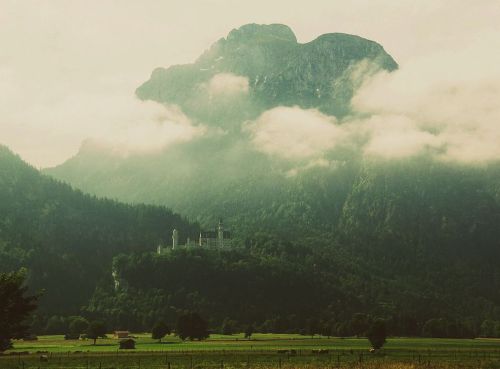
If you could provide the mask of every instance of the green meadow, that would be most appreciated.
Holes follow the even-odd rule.
[[[136,341],[136,350],[119,350],[119,339],[111,337],[97,340],[96,346],[91,340],[64,340],[63,336],[42,336],[36,341],[16,341],[13,348],[0,358],[0,369],[56,368],[145,369],[151,368],[176,369],[193,369],[210,368],[217,369],[258,367],[267,368],[401,368],[500,368],[500,340],[490,339],[434,339],[412,338],[389,338],[382,351],[376,354],[368,352],[370,347],[368,341],[362,338],[343,338],[309,337],[287,334],[254,334],[251,340],[244,339],[242,333],[229,336],[215,335],[204,341],[184,342],[173,336],[168,336],[160,343],[156,340],[151,339],[149,334],[133,334]]]

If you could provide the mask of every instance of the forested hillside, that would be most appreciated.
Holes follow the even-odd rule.
[[[258,234],[250,231],[239,240],[237,249],[223,251],[194,249],[180,250],[161,256],[149,254],[122,255],[113,260],[125,287],[116,292],[110,287],[98,290],[87,310],[94,314],[103,314],[118,326],[147,326],[157,315],[172,318],[185,308],[201,311],[211,318],[212,326],[219,326],[227,317],[243,326],[252,323],[265,330],[292,331],[308,330],[312,318],[336,329],[335,334],[352,334],[345,325],[357,312],[382,317],[391,322],[391,333],[405,335],[421,335],[426,322],[438,319],[452,325],[450,336],[477,335],[484,320],[500,320],[500,270],[497,261],[500,257],[500,205],[489,175],[495,168],[472,169],[433,163],[425,159],[358,168],[349,190],[337,196],[318,182],[313,193],[296,204],[300,211],[290,206],[275,212],[261,210],[260,217],[251,220],[264,225]],[[286,219],[297,221],[285,232]],[[130,315],[130,306],[134,306],[134,314]]]
[[[387,318],[392,334],[411,335],[425,334],[425,324],[436,325],[440,336],[472,336],[480,333],[483,321],[500,321],[500,271],[496,262],[500,258],[499,231],[500,211],[494,166],[477,169],[436,163],[425,158],[374,165],[360,162],[342,170],[297,177],[293,182],[314,190],[302,197],[290,187],[281,189],[288,202],[275,201],[268,206],[254,209],[244,208],[252,218],[238,223],[232,217],[232,228],[238,230],[232,249],[218,250],[195,248],[172,251],[160,256],[153,252],[159,241],[169,242],[170,231],[174,226],[184,235],[195,235],[199,229],[163,208],[125,205],[89,196],[40,174],[3,147],[0,159],[1,195],[1,270],[13,270],[23,266],[28,268],[30,288],[46,290],[39,312],[41,323],[49,316],[80,314],[88,318],[103,319],[113,328],[147,330],[160,318],[173,323],[177,315],[186,310],[199,311],[209,319],[211,327],[217,328],[225,321],[241,328],[250,324],[263,331],[326,332],[338,335],[356,334],[351,321],[362,314]],[[120,284],[117,290],[110,273],[113,269]]]
[[[439,121],[450,114],[446,107],[416,122],[392,112],[356,110],[352,100],[365,79],[397,73],[397,64],[380,44],[353,35],[327,34],[305,44],[298,43],[292,31],[284,25],[245,25],[215,43],[192,64],[156,69],[136,93],[140,99],[177,107],[191,126],[205,133],[149,153],[120,156],[110,149],[87,142],[76,156],[47,173],[94,194],[139,203],[163,204],[208,228],[221,216],[235,237],[240,249],[222,252],[183,250],[159,258],[146,254],[125,254],[114,260],[128,288],[114,292],[111,282],[96,291],[86,313],[106,316],[118,326],[128,321],[136,327],[147,327],[154,315],[170,314],[183,309],[197,309],[207,314],[217,326],[225,316],[246,325],[250,320],[261,327],[283,318],[291,329],[305,329],[307,319],[314,316],[325,321],[343,322],[357,312],[368,313],[398,322],[393,329],[399,334],[421,334],[426,321],[455,323],[469,332],[478,332],[482,320],[500,320],[500,269],[496,261],[500,259],[500,168],[495,160],[457,160],[461,132]],[[448,141],[438,134],[443,132],[454,140]],[[240,291],[248,287],[250,294],[242,296]],[[467,128],[476,121],[467,117]],[[133,305],[133,316],[126,310]],[[115,314],[118,305],[121,319]]]
[[[38,312],[43,316],[50,314],[70,315],[79,313],[81,306],[86,304],[96,285],[102,281],[111,279],[111,260],[117,253],[154,250],[160,241],[169,242],[172,228],[176,228],[185,234],[198,232],[199,227],[189,223],[179,216],[164,208],[151,206],[132,206],[94,197],[73,189],[69,186],[43,175],[25,163],[5,147],[0,146],[0,271],[11,271],[25,266],[29,273],[28,282],[31,290],[44,291]]]

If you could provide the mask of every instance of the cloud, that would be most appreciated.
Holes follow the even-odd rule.
[[[249,82],[247,77],[239,76],[235,75],[231,73],[221,73],[214,75],[206,85],[208,93],[212,97],[224,96],[225,97],[231,97],[235,95],[247,94],[249,90]]]
[[[245,130],[251,134],[251,140],[256,149],[267,154],[291,160],[302,160],[318,158],[327,151],[335,147],[337,143],[341,142],[345,134],[343,129],[336,125],[336,119],[313,109],[305,110],[298,107],[277,107],[265,112],[256,120],[247,124]]]
[[[467,163],[482,163],[500,159],[500,71],[500,55],[492,45],[500,38],[500,33],[486,33],[475,43],[458,49],[437,52],[404,65],[398,71],[391,73],[379,73],[365,83],[353,99],[353,107],[355,111],[369,117],[357,123],[370,131],[371,139],[364,151],[369,155],[374,154],[388,158],[398,157],[402,154],[415,155],[431,147],[438,148],[435,153],[439,160]]]
[[[500,53],[492,46],[500,37],[500,32],[485,32],[474,43],[432,53],[401,65],[400,69],[391,73],[374,71],[365,61],[352,67],[350,78],[360,85],[352,101],[353,115],[345,118],[340,122],[315,110],[282,107],[270,110],[250,125],[251,139],[257,149],[268,154],[296,161],[322,157],[338,147],[354,147],[367,158],[388,160],[405,158],[425,154],[432,155],[437,160],[470,164],[481,164],[500,160]]]
[[[500,2],[496,0],[482,0],[479,7],[476,2],[449,0],[392,1],[384,0],[354,0],[347,2],[313,0],[290,7],[287,0],[240,2],[236,5],[233,0],[196,1],[188,2],[179,0],[138,2],[109,0],[80,2],[57,0],[23,1],[3,0],[0,20],[0,142],[7,144],[31,163],[42,166],[55,165],[74,155],[85,138],[99,135],[108,123],[98,115],[117,117],[136,103],[131,96],[135,88],[145,81],[152,70],[159,66],[189,63],[196,59],[204,49],[232,29],[247,23],[285,23],[291,27],[301,42],[307,42],[326,32],[343,32],[359,35],[380,42],[401,65],[400,72],[414,70],[417,75],[399,78],[401,84],[390,91],[388,84],[372,91],[381,99],[392,99],[402,103],[404,93],[409,97],[406,105],[415,106],[411,92],[419,86],[421,78],[430,79],[429,69],[435,69],[438,80],[452,70],[480,64],[479,70],[498,70],[499,64],[494,65],[498,35],[483,42],[485,32],[499,30],[498,18]],[[462,143],[468,136],[467,129],[450,129],[446,157],[461,160],[460,156],[467,152],[467,159],[477,152],[478,158],[492,157],[494,142],[497,138],[485,129],[480,130],[486,141],[476,140],[476,149],[470,140],[466,151]],[[442,58],[448,64],[435,68],[431,65],[419,76],[419,68],[410,66],[417,57],[430,55],[445,49],[452,50],[452,55]],[[465,59],[453,56],[455,52],[481,42],[485,44],[482,51]],[[395,105],[382,107],[390,115],[408,115]],[[94,101],[101,98],[110,104],[99,104]],[[364,103],[374,102],[373,93]],[[111,105],[115,100],[119,103],[115,111]],[[420,127],[420,119],[411,118]],[[380,114],[370,108],[370,114]],[[448,109],[457,109],[449,104]],[[471,76],[469,70],[463,74]]]
[[[129,106],[129,110],[122,116],[114,118],[114,124],[108,124],[106,129],[99,135],[95,137],[91,137],[92,140],[109,149],[115,154],[123,156],[127,156],[131,154],[136,154],[157,152],[165,149],[171,145],[188,141],[200,136],[206,132],[206,127],[199,125],[195,126],[191,122],[180,109],[174,106],[167,107],[153,102],[144,102],[134,99]]]
[[[411,157],[429,149],[438,149],[442,144],[442,140],[435,135],[429,132],[421,130],[417,127],[416,123],[407,117],[400,115],[386,116],[374,116],[366,120],[355,123],[350,123],[368,133],[369,138],[367,142],[361,149],[365,156],[374,157],[385,159],[391,159]]]
[[[0,70],[0,94],[3,99],[0,105],[0,129],[2,133],[0,141],[11,146],[15,151],[19,150],[24,158],[30,162],[43,166],[51,166],[56,165],[76,153],[83,141],[88,139],[107,147],[117,154],[123,155],[156,151],[178,142],[183,142],[203,134],[205,127],[194,124],[175,106],[166,106],[153,102],[140,101],[131,94],[114,92],[110,93],[106,90],[100,92],[44,90],[43,86],[36,90],[25,92],[24,85],[19,83],[7,70]]]
[[[322,169],[331,168],[337,168],[340,162],[335,161],[331,161],[324,158],[316,158],[318,159],[313,159],[306,163],[302,165],[295,166],[285,172],[285,176],[289,178],[296,177],[299,173],[315,168],[324,168]]]

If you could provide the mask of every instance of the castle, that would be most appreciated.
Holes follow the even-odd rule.
[[[231,235],[229,231],[224,230],[224,226],[222,220],[219,220],[218,226],[215,230],[211,231],[200,231],[199,237],[197,242],[193,241],[188,237],[184,245],[179,244],[179,233],[176,228],[172,231],[172,243],[170,248],[167,247],[162,244],[159,245],[157,249],[157,253],[161,254],[170,249],[173,250],[177,248],[194,247],[201,247],[216,248],[231,247],[232,242]]]

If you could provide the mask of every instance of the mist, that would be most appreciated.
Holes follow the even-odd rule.
[[[498,159],[498,80],[499,52],[495,46],[499,32],[496,16],[500,5],[495,1],[483,1],[480,6],[467,2],[458,7],[454,1],[421,1],[417,5],[409,1],[354,1],[344,4],[318,0],[292,5],[287,1],[241,3],[237,4],[228,0],[181,2],[148,1],[144,3],[107,1],[79,3],[61,1],[21,2],[2,0],[0,17],[0,143],[6,144],[32,164],[43,167],[58,165],[77,153],[83,141],[90,139],[105,143],[121,154],[164,149],[173,143],[187,141],[204,134],[203,122],[193,122],[175,107],[141,102],[134,97],[134,89],[145,81],[154,68],[192,62],[211,44],[234,28],[246,23],[282,23],[291,26],[300,42],[308,42],[324,32],[342,32],[355,34],[378,41],[400,64],[400,71],[376,76],[365,82],[352,103],[359,114],[341,122],[309,112],[298,113],[305,123],[310,116],[316,127],[308,132],[301,150],[287,155],[303,161],[303,153],[314,161],[340,143],[350,141],[352,127],[360,127],[369,139],[361,149],[366,156],[385,158],[405,157],[431,149],[439,159],[466,162],[483,162]],[[249,83],[239,76],[223,75],[215,78],[206,86],[212,97],[247,94]],[[265,143],[264,131],[254,130],[252,139],[258,149],[279,156],[281,152]],[[302,129],[296,121],[284,145],[294,143]],[[254,127],[263,127],[262,120],[277,115],[275,110],[256,121]],[[277,130],[283,127],[277,124],[264,129]],[[329,140],[316,139],[314,133]]]
[[[372,138],[364,150],[367,155],[389,158],[406,157],[430,150],[438,160],[466,163],[483,163],[500,159],[500,105],[500,55],[496,48],[492,47],[500,37],[500,32],[489,32],[480,35],[475,43],[463,46],[459,49],[440,51],[417,59],[404,65],[401,69],[393,73],[380,73],[367,80],[352,101],[354,110],[371,117],[354,123],[365,126],[370,131]]]
[[[483,164],[500,159],[500,82],[500,53],[492,46],[500,37],[500,32],[486,32],[478,36],[477,42],[454,49],[436,51],[408,62],[394,72],[376,71],[364,61],[349,69],[351,78],[360,86],[352,100],[352,114],[340,121],[317,111],[283,107],[275,108],[264,113],[254,122],[248,125],[253,136],[252,141],[257,150],[292,160],[323,157],[330,151],[342,145],[356,146],[364,157],[370,160],[385,160],[406,158],[424,154],[433,156],[436,160],[466,164]]]

